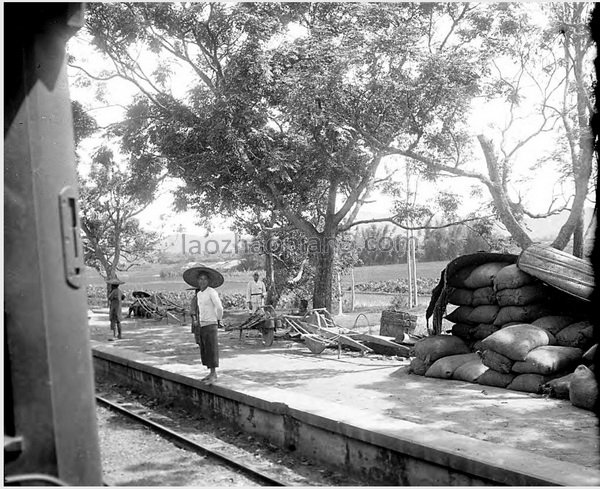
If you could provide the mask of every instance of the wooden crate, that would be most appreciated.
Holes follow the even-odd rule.
[[[380,326],[380,336],[389,336],[393,337],[398,341],[403,341],[404,334],[412,332],[415,330],[417,323],[417,316],[402,311],[384,310],[382,312]]]

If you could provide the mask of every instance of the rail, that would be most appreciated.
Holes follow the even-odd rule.
[[[124,415],[151,429],[161,436],[191,451],[212,457],[239,471],[252,478],[262,485],[269,486],[286,486],[286,484],[252,468],[216,450],[208,448],[162,425],[137,414],[116,403],[97,395],[96,398],[100,404],[114,411]]]

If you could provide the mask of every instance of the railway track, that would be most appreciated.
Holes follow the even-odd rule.
[[[264,486],[286,486],[289,485],[268,475],[217,450],[206,447],[176,432],[171,429],[132,411],[124,407],[101,396],[96,395],[98,404],[123,415],[149,428],[154,432],[177,446],[196,453],[206,456],[223,463],[229,467],[240,472],[257,483]]]

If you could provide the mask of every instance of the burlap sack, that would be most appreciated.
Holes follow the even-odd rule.
[[[452,378],[454,371],[463,364],[479,358],[476,353],[469,353],[465,354],[453,355],[438,359],[429,368],[425,374],[426,377],[448,379]]]
[[[579,363],[582,357],[582,350],[578,348],[567,347],[563,346],[541,346],[530,351],[527,355],[524,361],[515,362],[511,370],[516,373],[533,373],[543,375],[549,375],[567,371],[572,371]]]
[[[471,335],[473,339],[478,340],[482,340],[486,338],[492,334],[500,329],[499,327],[492,324],[484,324],[482,323],[477,326],[471,331]]]
[[[503,355],[492,350],[483,350],[481,354],[482,362],[484,365],[495,371],[506,374],[511,373],[512,367],[515,362],[509,358]]]
[[[517,375],[513,381],[507,386],[508,389],[517,391],[528,392],[538,394],[543,394],[543,387],[550,379],[550,378],[537,374],[532,374],[529,373]]]
[[[567,374],[568,375],[551,380],[545,384],[544,383],[543,390],[544,394],[554,398],[563,399],[569,399],[570,384],[573,377],[574,373]]]
[[[512,289],[521,287],[532,283],[536,281],[534,277],[519,269],[516,264],[511,264],[501,269],[496,275],[494,279],[494,288],[497,290],[502,290],[508,288]]]
[[[589,410],[593,410],[598,399],[598,387],[594,373],[586,367],[582,365],[577,367],[570,382],[569,395],[569,399],[574,406]]]
[[[494,324],[501,326],[507,323],[511,322],[530,323],[539,318],[549,314],[548,309],[546,306],[539,304],[532,304],[524,306],[507,306],[501,307],[495,319]]]
[[[446,357],[452,355],[462,354],[470,352],[469,348],[462,339],[452,335],[437,335],[424,338],[416,342],[413,349],[414,355],[424,361],[428,367],[440,358]]]
[[[593,325],[588,321],[582,321],[570,325],[562,329],[556,336],[556,341],[558,345],[576,347],[586,350],[594,344],[593,331]]]
[[[501,328],[505,328],[506,327],[515,325],[519,324],[523,324],[523,323],[518,321],[514,321],[502,325]]]
[[[477,359],[472,360],[465,363],[460,366],[453,372],[452,379],[459,380],[467,382],[476,383],[478,378],[489,368],[482,364],[481,359],[477,357]]]
[[[459,288],[466,288],[465,284],[465,280],[469,277],[471,273],[478,265],[468,265],[457,270],[447,276],[447,285],[452,287]]]
[[[543,302],[547,298],[546,287],[542,284],[534,284],[530,285],[526,285],[519,288],[508,289],[503,289],[496,292],[496,301],[499,306],[523,306],[531,304]]]
[[[532,324],[548,331],[555,336],[563,329],[569,325],[575,323],[575,321],[572,317],[552,315],[553,316],[544,316],[532,322]]]
[[[474,329],[478,327],[471,324],[463,323],[454,324],[451,330],[452,335],[454,335],[462,339],[466,342],[470,341],[472,338],[472,332],[473,328]]]
[[[499,330],[486,338],[482,341],[486,348],[494,351],[516,361],[524,361],[527,355],[531,350],[540,346],[547,346],[555,343],[554,337],[544,330],[535,326],[528,324],[517,324]]]
[[[490,262],[477,266],[464,281],[465,288],[476,289],[484,287],[493,286],[495,277],[500,270],[506,266],[506,263],[498,262]]]
[[[514,374],[506,373],[502,373],[492,369],[487,369],[477,380],[477,384],[496,387],[505,388],[513,381],[516,376]]]
[[[475,324],[485,323],[486,324],[493,324],[496,318],[500,308],[496,305],[482,305],[473,308],[473,310],[469,314],[467,318],[467,322]]]
[[[427,370],[428,367],[423,360],[417,357],[415,357],[411,362],[408,369],[408,372],[411,373],[418,375],[423,376]]]
[[[449,303],[455,305],[464,306],[468,306],[472,305],[473,297],[473,291],[468,289],[449,287],[448,290],[448,294],[447,298]]]
[[[469,323],[468,318],[470,314],[473,310],[473,308],[469,306],[460,306],[453,311],[445,316],[447,320],[453,323]]]
[[[490,286],[491,287],[483,287],[472,291],[472,296],[471,305],[474,307],[482,305],[493,305],[497,304],[496,297],[494,289]]]

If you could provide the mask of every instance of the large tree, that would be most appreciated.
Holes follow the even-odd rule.
[[[92,4],[87,23],[95,44],[114,61],[117,73],[137,84],[144,95],[128,111],[128,123],[121,129],[129,151],[139,158],[150,153],[165,157],[170,173],[186,182],[178,194],[181,203],[196,209],[203,215],[235,213],[240,208],[256,206],[278,212],[315,244],[316,276],[312,305],[330,307],[334,251],[337,235],[349,227],[373,185],[382,160],[402,147],[407,157],[448,161],[467,143],[467,131],[463,124],[471,97],[477,94],[485,56],[465,39],[445,50],[450,38],[460,37],[460,23],[469,22],[472,6],[445,4],[244,4],[212,4]],[[196,75],[196,83],[186,97],[177,98],[161,85],[167,71],[164,63],[155,68],[154,78],[139,65],[133,49],[145,43],[157,53],[169,53]],[[433,21],[445,17],[445,32],[431,30]],[[294,38],[289,33],[290,20],[300,34]]]
[[[95,119],[87,112],[85,106],[74,100],[72,107],[74,135],[77,150],[77,168],[78,172],[80,215],[85,264],[97,270],[104,279],[117,279],[117,272],[126,270],[136,265],[153,254],[159,237],[156,232],[149,232],[140,228],[137,216],[152,203],[159,183],[164,176],[156,176],[157,171],[139,171],[140,166],[146,169],[154,162],[147,160],[128,160],[122,155],[115,157],[114,151],[102,143],[102,133],[110,141],[110,133],[102,130]],[[91,156],[82,151],[82,142],[89,138],[95,138],[95,142],[100,145]]]
[[[561,213],[568,214],[551,245],[564,250],[573,236],[573,251],[578,257],[583,255],[583,228],[584,206],[594,182],[593,173],[598,169],[593,160],[590,124],[592,113],[591,69],[592,43],[587,23],[592,4],[580,3],[558,3],[545,6],[537,5],[501,4],[489,7],[488,11],[475,14],[488,35],[483,41],[483,48],[498,55],[489,59],[490,74],[486,81],[483,94],[489,99],[503,99],[506,105],[498,113],[506,113],[507,117],[497,116],[496,131],[486,131],[476,137],[486,166],[481,170],[469,166],[472,158],[457,157],[454,161],[447,162],[414,153],[406,148],[398,148],[398,154],[413,158],[429,170],[441,175],[467,177],[484,185],[493,199],[492,210],[516,243],[523,249],[533,243],[523,218],[538,219]],[[537,145],[538,157],[529,162],[530,180],[536,182],[536,172],[557,171],[560,188],[549,197],[546,211],[532,211],[530,205],[543,197],[534,189],[529,197],[516,190],[520,187],[518,168],[520,155],[547,134],[554,136],[553,146],[546,152]],[[543,25],[536,25],[535,16],[544,20]]]
[[[284,226],[292,225],[313,243],[312,254],[317,267],[312,305],[330,307],[336,236],[353,226],[363,202],[383,179],[376,178],[383,160],[397,154],[431,179],[443,174],[473,178],[488,188],[498,217],[521,246],[526,247],[530,241],[522,226],[522,216],[527,213],[523,202],[511,200],[509,185],[514,156],[526,143],[552,127],[551,110],[561,119],[570,138],[573,173],[578,176],[571,216],[555,245],[563,248],[580,220],[590,169],[584,125],[586,113],[569,109],[571,95],[585,92],[583,61],[587,47],[585,32],[568,20],[560,31],[565,36],[564,57],[551,66],[533,63],[539,50],[556,57],[549,37],[533,24],[525,9],[515,4],[488,6],[480,4],[238,4],[92,4],[87,24],[95,45],[113,60],[116,74],[138,85],[141,95],[128,110],[128,118],[120,128],[126,149],[140,161],[163,158],[170,174],[184,181],[178,193],[179,205],[195,209],[206,219],[216,213],[234,215],[246,208],[275,214]],[[520,100],[519,79],[539,68],[551,79],[557,68],[575,75],[575,83],[537,82],[546,102],[540,106],[541,121],[532,132],[512,143],[505,139],[497,150],[486,135],[478,138],[488,169],[482,172],[468,167],[473,160],[472,136],[466,124],[471,101],[476,95],[506,94],[512,116]],[[181,70],[174,73],[174,60],[190,74],[190,91],[176,95],[167,87],[170,74],[183,78]],[[501,56],[519,63],[514,80],[503,74],[494,78],[494,61]],[[392,221],[404,227],[414,227],[417,210],[399,207]],[[144,46],[152,51],[158,61],[150,72],[140,61]],[[564,91],[563,104],[551,108],[549,103],[558,86]],[[586,109],[584,96],[578,98],[578,109]]]
[[[86,172],[79,166],[80,215],[83,238],[84,257],[86,265],[95,268],[104,279],[116,279],[119,271],[125,271],[138,264],[155,252],[159,237],[158,233],[145,230],[141,228],[137,217],[153,200],[157,184],[156,180],[142,180],[129,168],[120,167],[111,150],[102,145],[94,155]]]

